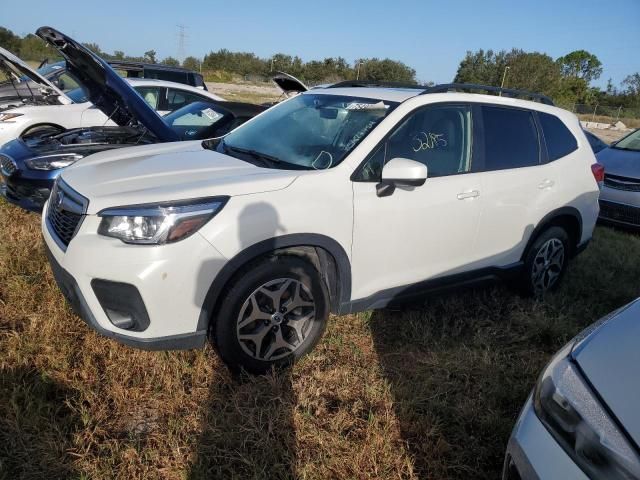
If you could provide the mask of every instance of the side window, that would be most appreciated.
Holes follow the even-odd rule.
[[[72,75],[67,72],[63,72],[59,74],[53,83],[61,90],[65,92],[78,88],[80,86],[78,82]]]
[[[411,159],[426,164],[430,178],[469,172],[471,168],[471,146],[472,132],[471,111],[469,107],[457,105],[440,105],[419,109],[402,122],[383,145],[379,146],[371,155],[357,178],[360,181],[379,181],[384,163],[396,157]]]
[[[540,160],[538,135],[537,130],[532,112],[524,110],[489,106],[482,106],[483,117],[485,150],[484,170],[488,171],[517,168],[538,165]]]
[[[173,111],[191,103],[206,100],[206,99],[199,95],[189,92],[183,90],[179,90],[170,88],[168,91],[168,110]]]
[[[574,151],[578,148],[577,141],[573,135],[558,117],[545,113],[539,112],[538,115],[543,132],[547,149],[549,160],[552,161],[563,157]]]
[[[160,97],[160,87],[135,87],[135,89],[151,107],[155,110],[159,109],[158,108]]]

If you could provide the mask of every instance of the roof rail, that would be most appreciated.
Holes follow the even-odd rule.
[[[512,97],[519,97],[530,100],[553,106],[554,102],[547,96],[540,94],[525,91],[506,88],[476,84],[456,83],[451,83],[447,84],[442,84],[428,87],[420,94],[445,93],[453,90],[462,91],[479,91],[491,93],[496,93],[501,96]]]
[[[416,89],[423,90],[428,87],[420,85],[408,83],[396,82],[365,80],[348,80],[329,85],[325,88],[342,88],[365,87],[370,87],[393,88]]]

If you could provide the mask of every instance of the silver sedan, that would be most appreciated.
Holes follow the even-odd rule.
[[[623,226],[640,227],[640,128],[596,154],[599,163],[604,166],[605,173],[604,182],[600,195],[600,218],[606,222],[618,224]]]
[[[587,329],[558,352],[542,373],[516,424],[508,444],[504,467],[503,480],[556,479],[640,479],[640,414],[638,408],[640,393],[640,299],[608,315]]]

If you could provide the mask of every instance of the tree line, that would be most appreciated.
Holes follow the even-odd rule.
[[[602,89],[592,86],[592,82],[602,75],[602,62],[593,54],[583,50],[574,51],[555,59],[544,53],[528,52],[518,49],[497,51],[480,49],[476,51],[468,51],[460,63],[453,81],[508,87],[542,93],[552,97],[557,104],[568,107],[578,104],[598,104],[613,107],[640,108],[640,72],[627,76],[620,86],[614,86],[610,79],[606,88]],[[141,61],[179,66],[203,72],[206,77],[215,72],[246,77],[267,77],[275,71],[283,71],[293,75],[310,84],[327,83],[347,79],[417,83],[415,70],[402,62],[390,59],[360,58],[350,64],[344,57],[329,57],[322,60],[303,61],[300,57],[279,53],[267,58],[262,58],[250,52],[235,52],[225,49],[210,52],[201,59],[191,56],[187,57],[181,62],[174,57],[158,58],[155,49],[148,50],[141,56],[131,56],[122,51],[105,52],[96,43],[87,43],[86,46],[107,60]],[[0,26],[0,45],[24,59],[39,62],[44,59],[55,60],[58,53],[33,34],[21,37]]]

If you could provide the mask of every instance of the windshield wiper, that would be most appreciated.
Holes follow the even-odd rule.
[[[274,165],[289,162],[284,162],[276,157],[256,151],[257,150],[247,149],[226,144],[223,139],[222,144],[224,153],[233,152],[247,155],[255,159],[263,161],[265,164],[273,166]]]

